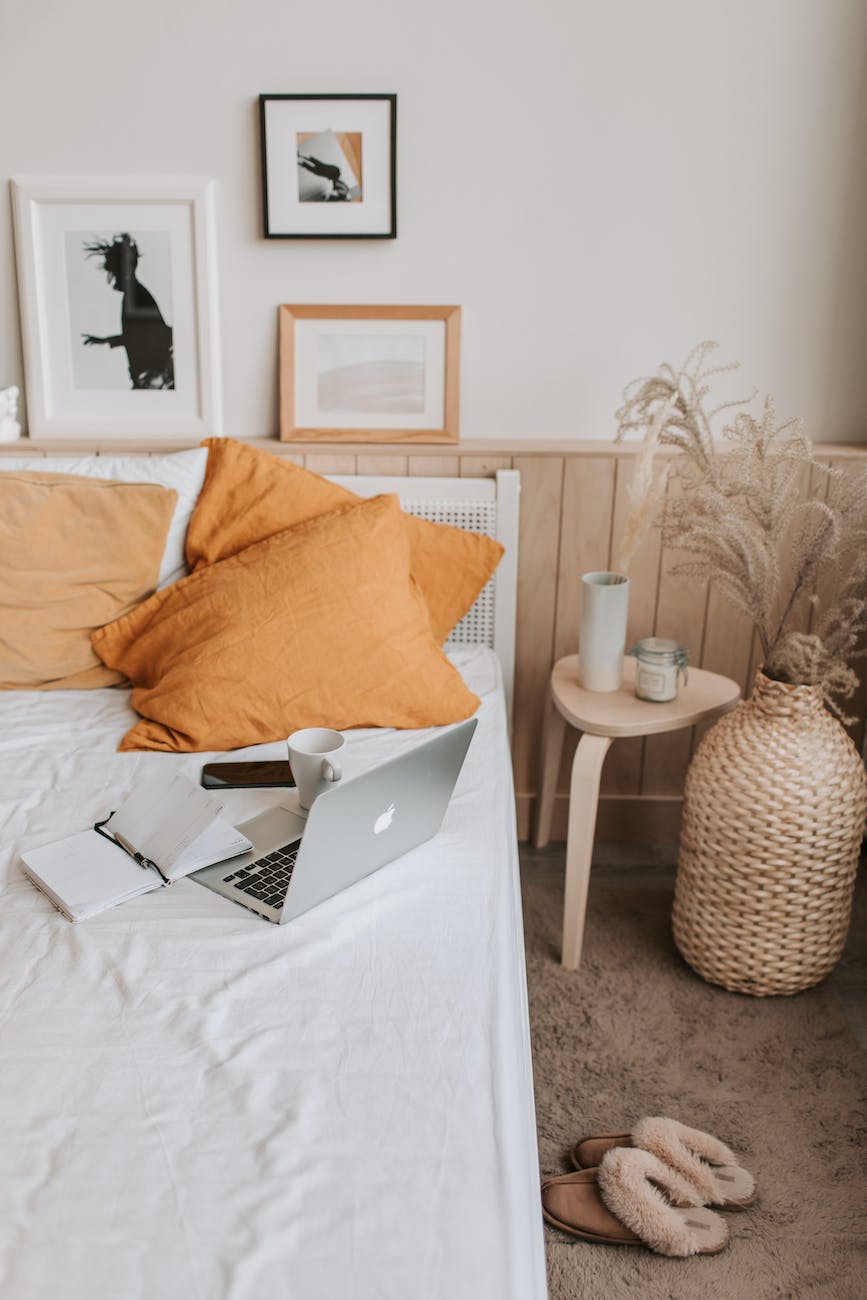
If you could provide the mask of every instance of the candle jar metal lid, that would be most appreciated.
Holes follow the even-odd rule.
[[[638,697],[653,702],[665,702],[678,698],[679,675],[683,675],[684,685],[688,680],[688,651],[672,638],[650,637],[641,640],[627,652],[637,659],[635,686],[635,692]]]

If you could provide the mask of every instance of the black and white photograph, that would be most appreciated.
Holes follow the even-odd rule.
[[[330,130],[314,133],[299,133],[297,142],[298,190],[300,203],[329,201],[362,202],[361,169],[361,133],[336,132]]]
[[[172,440],[222,433],[214,196],[212,180],[197,177],[17,178],[12,182],[30,434],[36,439],[101,435],[116,438],[156,435]]]
[[[171,390],[175,388],[173,350],[170,237],[167,232],[66,232],[66,255],[74,380],[78,389],[144,389]]]
[[[262,94],[259,98],[262,163],[263,222],[265,238],[396,238],[396,95],[333,95]]]

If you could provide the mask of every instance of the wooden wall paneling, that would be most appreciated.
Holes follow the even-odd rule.
[[[744,698],[749,693],[752,637],[752,622],[748,615],[732,605],[711,582],[708,594],[707,613],[703,649],[697,666],[730,678],[738,683]],[[695,728],[693,750],[714,723],[705,723]]]
[[[281,459],[286,459],[296,464],[303,466],[305,461],[305,454],[303,448],[295,447],[291,444],[274,441],[270,444],[260,441],[244,440],[245,445],[252,445],[258,449],[263,450]],[[314,451],[309,454],[316,454]]]
[[[860,656],[854,660],[852,666],[859,679],[859,685],[854,695],[842,703],[844,714],[856,717],[854,722],[847,724],[846,728],[859,752],[863,752],[867,725],[865,718],[867,714],[867,632],[861,634],[859,645]]]
[[[651,525],[639,540],[631,557],[624,557],[622,549],[625,529],[630,513],[628,493],[635,469],[635,459],[617,461],[611,537],[611,568],[617,571],[627,571],[630,582],[626,648],[653,632],[660,572],[661,536],[658,528]],[[601,795],[639,795],[645,743],[642,737],[620,739],[611,748],[602,770]]]
[[[560,525],[563,479],[563,462],[561,458],[516,456],[512,466],[521,473],[519,570],[518,575],[513,757],[516,791],[528,797],[536,792],[542,718],[546,702],[551,668],[557,593],[556,585],[560,546]],[[522,800],[522,817],[528,818],[528,800]]]
[[[867,714],[867,632],[861,634],[858,648],[861,654],[850,662],[859,680],[859,684],[853,696],[840,701],[843,713],[856,718],[855,722],[847,724],[847,729],[860,753],[863,749],[865,736],[865,714]],[[832,456],[828,459],[832,468],[841,470],[848,476],[855,476],[863,478],[865,471],[865,461],[857,462],[850,457],[840,457]]]
[[[450,477],[459,476],[460,468],[460,458],[456,455],[430,456],[410,455],[408,459],[409,471],[409,476]]]
[[[862,749],[864,738],[864,715],[867,711],[867,659],[854,659],[853,666],[859,677],[858,689],[854,696],[839,702],[845,715],[854,715],[858,722],[850,723],[846,728],[858,749]],[[827,597],[828,574],[820,572],[813,592],[799,603],[800,620],[796,620],[806,632],[813,632]],[[864,455],[821,455],[819,448],[813,448],[819,463],[846,473],[856,474],[864,472]],[[813,469],[804,494],[819,500],[827,499],[829,479],[820,469]],[[753,644],[753,677],[762,663],[762,655],[757,636]],[[864,645],[867,650],[867,639]]]
[[[753,625],[751,618],[732,604],[711,579],[708,591],[704,641],[700,660],[692,656],[692,662],[709,671],[717,672],[738,682],[743,696],[749,693],[751,677]],[[696,741],[700,740],[713,723],[696,728]]]
[[[553,654],[554,660],[578,650],[580,595],[580,580],[583,573],[608,569],[610,560],[611,526],[615,487],[615,461],[611,458],[574,458],[564,461],[563,482],[560,563],[557,575],[557,599]]]
[[[510,469],[512,465],[512,458],[507,456],[484,456],[466,455],[460,457],[460,464],[459,473],[461,477],[493,477],[498,469]]]
[[[762,659],[761,646],[749,616],[731,604],[711,583],[709,597],[704,649],[701,667],[726,675],[739,682],[744,699],[751,694],[756,670]],[[781,542],[781,572],[784,590],[787,575],[791,575],[791,561],[786,558],[788,546],[801,522],[800,516],[795,516],[791,521]],[[824,484],[824,477],[806,468],[802,471],[799,489],[799,499],[806,500]],[[808,594],[798,604],[798,618],[805,631],[809,622],[811,605]],[[710,723],[696,728],[695,743],[697,744],[714,724]]]
[[[782,540],[783,553],[781,566],[782,588],[784,592],[794,578],[794,560],[793,545],[799,528],[803,526],[804,516],[800,514],[790,521]],[[806,465],[801,472],[799,498],[805,503],[811,500],[824,500],[827,486],[827,477],[821,471]],[[813,605],[811,598],[812,592],[807,590],[797,600],[792,612],[791,625],[793,629],[806,632],[810,627]]]
[[[788,592],[794,576],[794,559],[790,545],[803,521],[802,516],[798,515],[789,521],[779,541],[780,567],[780,592]],[[799,487],[799,499],[806,502],[815,491],[822,499],[824,476],[820,473],[814,476],[806,466],[802,472]],[[808,631],[811,615],[811,604],[808,594],[798,601],[788,618],[789,626],[793,629]],[[748,688],[748,694],[752,691],[756,673],[764,664],[764,652],[758,634],[752,636],[751,661]]]
[[[800,498],[805,501],[811,498],[824,500],[827,487],[827,476],[819,470],[804,470],[800,485]],[[800,517],[793,520],[780,541],[781,565],[781,586],[784,591],[793,574],[793,563],[788,544],[794,537],[798,527],[802,521]],[[814,609],[809,593],[799,600],[788,624],[794,629],[809,631]],[[751,641],[751,658],[747,694],[751,694],[756,673],[763,664],[764,654],[758,634],[753,634]]]
[[[612,457],[574,458],[565,459],[564,467],[559,571],[557,575],[557,599],[552,661],[579,650],[578,639],[580,604],[580,580],[583,573],[609,569],[611,548],[611,528],[615,489],[616,463]],[[566,735],[557,790],[562,796],[568,792],[572,761],[579,736],[570,728]]]
[[[811,490],[816,499],[826,500],[829,476],[814,468],[811,483]],[[817,611],[817,599],[810,602],[810,612],[808,630],[812,631]],[[829,468],[832,466],[829,458],[823,458],[819,463]]]
[[[384,455],[359,453],[356,458],[356,473],[360,475],[389,476],[406,476],[408,472],[408,455]]]
[[[682,815],[682,799],[675,797],[642,797],[604,796],[600,798],[597,816],[595,838],[597,842],[676,845],[679,838]],[[565,823],[559,837],[565,840]]]
[[[756,673],[763,663],[764,659],[764,654],[758,634],[754,630],[750,635],[750,663],[745,693],[745,698],[749,698],[753,692],[755,681]]]
[[[338,474],[352,475],[359,472],[356,468],[356,455],[349,453],[308,453],[303,458],[304,468],[321,475]]]
[[[753,624],[749,616],[737,608],[723,595],[718,586],[711,581],[709,585],[704,643],[700,660],[692,654],[691,661],[708,670],[717,672],[738,682],[745,697],[750,691],[751,681]],[[697,743],[713,724],[706,724],[695,730]],[[722,470],[725,475],[726,465],[723,460]]]
[[[701,663],[708,605],[708,584],[704,579],[672,573],[678,563],[688,559],[688,553],[667,549],[662,556],[654,635],[673,638],[686,647],[693,662]],[[681,795],[693,744],[692,728],[646,738],[640,793],[654,796]],[[680,491],[678,478],[669,479],[668,493]]]

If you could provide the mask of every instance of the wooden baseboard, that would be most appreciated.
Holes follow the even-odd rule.
[[[660,844],[675,844],[679,838],[683,799],[679,797],[603,796],[598,805],[595,839],[601,842]],[[530,793],[517,793],[516,797],[518,840],[526,841],[530,839],[536,796]],[[564,794],[555,795],[552,820],[552,841],[565,841],[568,815],[568,796]]]

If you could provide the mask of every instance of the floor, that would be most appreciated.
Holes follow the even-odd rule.
[[[796,997],[757,998],[729,993],[698,978],[676,954],[669,923],[676,865],[675,849],[601,845],[595,850],[583,960],[579,973],[564,971],[558,959],[566,855],[561,844],[539,851],[522,846],[521,867],[540,1175],[568,1173],[573,1140],[585,1133],[623,1131],[637,1115],[669,1115],[724,1138],[742,1157],[761,1189],[755,1209],[727,1217],[731,1243],[719,1257],[678,1260],[643,1251],[595,1246],[546,1226],[545,1245],[550,1300],[628,1300],[862,1300],[864,1296],[864,1207],[867,1202],[867,1126],[864,1122],[867,1028],[867,874],[862,870],[845,958],[825,981]]]
[[[853,1035],[867,1056],[867,849],[865,849],[856,885],[850,931],[841,961],[825,982],[833,990]],[[676,874],[677,846],[648,846],[604,843],[594,846],[591,882],[613,888],[620,886],[651,888],[673,892]],[[520,846],[521,874],[542,882],[546,877],[559,881],[565,875],[565,844],[552,844],[541,850],[522,842]]]

